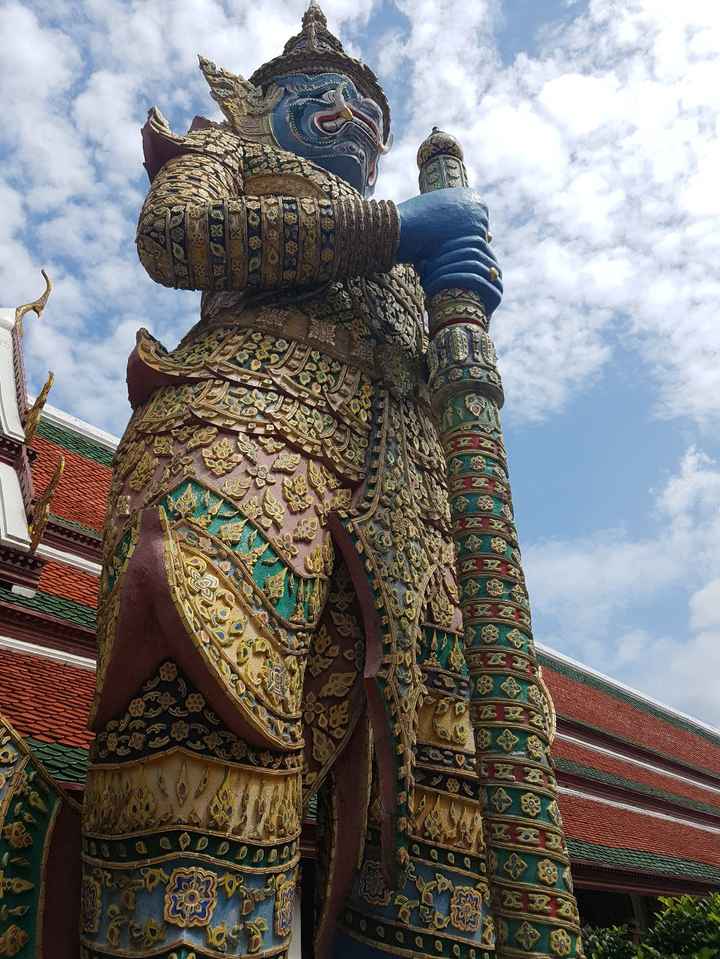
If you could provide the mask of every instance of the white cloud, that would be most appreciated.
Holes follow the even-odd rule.
[[[692,629],[697,631],[720,628],[720,578],[712,580],[691,596],[689,604],[691,617],[690,621]]]
[[[534,543],[523,551],[533,609],[537,613],[538,639],[683,709],[720,725],[720,673],[711,667],[720,661],[720,464],[692,446],[683,456],[677,471],[653,497],[657,533],[635,541],[622,529],[602,531],[584,540],[551,540]],[[687,611],[686,627],[676,636],[663,635],[661,614],[653,613],[653,607],[670,601],[680,622]]]
[[[675,638],[664,635],[655,635],[650,630],[634,629],[618,636],[611,672],[632,686],[662,702],[720,728],[720,629],[699,630],[688,637]]]

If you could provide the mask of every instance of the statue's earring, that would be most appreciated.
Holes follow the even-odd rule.
[[[391,132],[388,137],[388,138],[384,144],[379,144],[378,148],[380,155],[387,155],[391,150],[394,144],[394,133]]]

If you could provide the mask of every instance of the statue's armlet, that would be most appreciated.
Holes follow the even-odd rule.
[[[242,194],[242,141],[233,132],[206,121],[195,121],[189,133],[183,137],[173,134],[159,111],[153,109],[142,132],[146,168],[151,181],[151,186],[140,214],[136,239],[140,260],[151,277],[163,285],[180,288],[211,289],[215,286],[211,276],[213,251],[220,247],[213,222],[212,205]]]
[[[308,286],[352,276],[388,271],[395,264],[399,233],[397,210],[390,201],[368,201],[358,197],[323,199],[288,196],[245,196],[243,185],[243,139],[221,127],[197,128],[185,137],[175,137],[158,116],[152,114],[144,131],[146,162],[152,185],[139,220],[137,242],[141,261],[152,278],[169,287],[206,290],[269,290]]]

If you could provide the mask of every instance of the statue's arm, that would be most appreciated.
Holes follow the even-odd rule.
[[[345,277],[387,271],[395,264],[399,237],[397,208],[391,202],[362,200],[359,196],[347,199],[320,199],[279,196],[251,197],[243,194],[242,155],[200,150],[175,156],[165,162],[154,177],[139,219],[137,242],[140,259],[150,276],[161,284],[176,288],[206,290],[267,290],[309,286]]]

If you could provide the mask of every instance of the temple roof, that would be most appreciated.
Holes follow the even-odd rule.
[[[645,753],[708,775],[720,783],[720,732],[671,708],[655,702],[648,697],[555,652],[541,647],[539,655],[544,677],[552,693],[558,715],[576,730],[610,743],[621,744],[625,750],[639,756]]]
[[[44,416],[41,420],[31,446],[38,453],[32,465],[33,480],[38,494],[43,492],[50,480],[61,455],[65,457],[65,469],[52,505],[54,515],[97,537],[101,533],[111,481],[111,464],[113,451],[105,445],[68,427],[57,420],[53,421]]]

